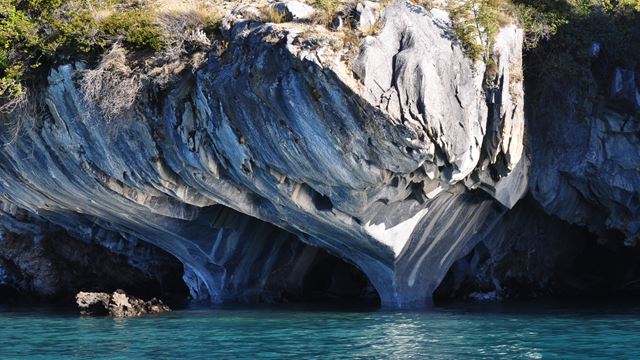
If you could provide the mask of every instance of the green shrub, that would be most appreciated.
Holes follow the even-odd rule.
[[[208,36],[212,37],[219,32],[222,24],[222,16],[218,13],[214,13],[212,14],[208,14],[203,20],[202,25],[202,29]]]
[[[449,2],[449,11],[452,21],[453,29],[462,46],[469,57],[475,60],[483,60],[485,63],[490,61],[495,38],[501,26],[510,21],[507,9],[507,3],[503,0],[458,0]]]
[[[74,55],[79,52],[89,52],[95,43],[96,26],[87,8],[77,5],[82,3],[69,3],[59,0],[0,0],[0,74],[0,108],[6,103],[19,98],[26,93],[25,84],[37,77],[42,68],[42,64],[52,63],[56,56],[62,54]]]
[[[162,49],[164,45],[164,39],[159,27],[154,21],[148,10],[142,9],[135,9],[127,11],[117,12],[109,16],[99,23],[100,28],[107,37],[122,37],[124,42],[125,47],[135,50],[149,50],[158,51]]]
[[[640,71],[640,9],[638,0],[611,1],[607,0],[518,0],[517,4],[527,36],[527,50],[524,56],[528,57],[526,72],[528,94],[531,99],[565,99],[569,88],[580,98],[598,101],[593,97],[606,98],[612,70],[617,66]],[[597,62],[598,66],[594,67],[593,48],[595,43],[599,44],[600,50],[606,60]]]
[[[116,41],[121,40],[124,46],[131,50],[143,50],[160,51],[164,45],[163,35],[149,10],[138,7],[123,7],[120,0],[76,0],[72,1],[54,0],[0,0],[0,110],[4,109],[4,105],[22,97],[25,93],[27,86],[43,79],[48,70],[43,64],[50,65],[70,59],[91,59],[100,54]],[[105,6],[120,5],[123,9],[115,12],[100,21],[95,21],[95,11],[98,5]]]
[[[30,61],[30,54],[34,51],[40,49],[39,53],[43,53],[47,46],[44,40],[38,33],[38,26],[27,15],[24,11],[18,9],[10,2],[6,0],[0,1],[0,47],[2,50],[0,54],[0,97],[8,99],[18,98],[23,95],[25,91],[21,82],[25,70],[30,68],[39,66],[39,61]]]
[[[78,54],[89,54],[101,48],[105,44],[100,38],[99,28],[90,10],[78,4],[72,2],[55,11],[48,21],[51,27],[53,36],[52,35],[53,47],[52,52],[64,53],[70,56],[74,56]]]
[[[595,41],[606,47],[607,55],[614,62],[632,68],[636,66],[640,55],[639,39],[640,35],[640,1],[636,0],[613,1],[607,0],[578,0],[571,2],[548,0],[523,2],[518,6],[530,13],[537,14],[538,21],[524,21],[525,29],[529,35],[534,34],[538,28],[542,27],[541,23],[551,24],[550,28],[553,41],[546,41],[539,45],[540,49],[530,53],[559,51],[571,54],[574,59],[581,62],[588,61],[590,48]],[[550,39],[549,35],[543,39]]]
[[[542,8],[537,8],[523,4],[518,4],[516,7],[517,16],[525,31],[525,49],[535,48],[541,41],[549,39],[557,33],[559,27],[566,24],[568,22],[567,18],[562,12],[546,10]]]
[[[620,7],[626,8],[628,9],[632,9],[638,12],[640,12],[640,0],[621,0],[618,2]]]

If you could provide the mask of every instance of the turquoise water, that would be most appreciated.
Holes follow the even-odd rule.
[[[447,308],[424,312],[357,311],[331,311],[267,308],[263,309],[197,309],[176,311],[163,315],[128,319],[88,318],[69,313],[63,314],[31,309],[16,311],[0,310],[0,359],[20,358],[39,359],[61,358],[158,359],[170,358],[191,359],[292,359],[308,358],[329,359],[349,358],[372,359],[455,359],[474,358],[535,359],[640,358],[640,309],[590,309],[572,310],[554,308],[531,311],[485,308]]]

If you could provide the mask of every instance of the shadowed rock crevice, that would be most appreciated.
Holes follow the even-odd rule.
[[[194,221],[189,229],[191,239],[208,238],[212,240],[195,245],[208,254],[210,273],[216,275],[215,282],[221,284],[217,293],[210,294],[197,277],[183,276],[183,265],[170,254],[151,245],[104,230],[94,225],[87,238],[81,239],[57,226],[20,210],[15,210],[12,215],[4,212],[0,218],[0,289],[3,303],[56,302],[67,305],[78,291],[112,292],[122,288],[126,293],[145,299],[157,297],[175,306],[184,306],[190,291],[194,300],[209,300],[215,296],[229,303],[297,303],[375,306],[381,302],[370,281],[357,267],[319,248],[304,244],[295,236],[282,229],[222,206],[214,206],[205,211],[212,223],[197,225],[198,221]]]
[[[568,300],[580,302],[620,301],[637,298],[640,294],[640,251],[624,246],[624,234],[613,231],[603,235],[592,234],[586,227],[576,226],[544,213],[543,209],[530,195],[499,221],[493,231],[466,256],[453,264],[446,277],[434,294],[437,304],[460,300],[483,301],[506,301],[540,299]]]
[[[182,280],[182,264],[169,254],[147,243],[135,242],[125,239],[118,234],[105,231],[95,226],[84,238],[79,238],[60,227],[20,210],[13,216],[4,212],[0,213],[0,287],[4,296],[0,297],[0,302],[7,303],[22,304],[34,302],[52,302],[68,305],[78,291],[114,291],[120,287],[137,296],[146,297],[160,297],[177,306],[185,305],[188,294],[187,288]]]

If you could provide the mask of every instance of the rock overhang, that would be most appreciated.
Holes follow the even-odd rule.
[[[383,10],[384,26],[378,37],[367,37],[354,66],[356,80],[340,60],[340,51],[321,47],[314,49],[295,45],[297,29],[240,21],[228,29],[229,46],[221,58],[212,57],[207,68],[199,71],[192,82],[184,82],[161,100],[161,111],[144,106],[135,123],[123,125],[123,133],[112,138],[100,116],[80,117],[87,111],[75,84],[73,67],[62,67],[51,73],[47,108],[52,115],[42,128],[29,131],[27,141],[13,146],[5,155],[2,178],[14,178],[2,188],[5,200],[34,211],[86,213],[111,224],[120,231],[131,232],[177,255],[202,282],[214,300],[224,301],[224,265],[203,250],[208,240],[206,225],[196,232],[191,224],[197,219],[206,223],[206,206],[221,204],[276,225],[359,266],[370,278],[387,306],[425,305],[449,266],[478,240],[503,212],[490,197],[473,189],[482,189],[506,206],[511,206],[522,196],[527,180],[526,164],[512,177],[509,172],[520,162],[523,124],[521,92],[513,91],[509,69],[521,59],[521,47],[498,46],[503,83],[497,90],[499,101],[487,104],[481,64],[471,62],[447,37],[442,18],[402,1]],[[30,152],[37,156],[20,165],[14,160]],[[518,31],[511,28],[507,41],[517,45]]]

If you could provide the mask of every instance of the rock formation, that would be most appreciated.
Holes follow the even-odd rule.
[[[499,221],[489,235],[466,257],[453,266],[439,292],[442,297],[499,298],[523,298],[550,295],[590,298],[635,296],[639,294],[640,272],[637,266],[640,255],[636,244],[639,237],[640,205],[640,117],[638,97],[640,90],[635,71],[618,66],[601,53],[592,53],[591,66],[582,70],[585,78],[592,79],[591,86],[585,89],[574,79],[539,82],[533,73],[527,83],[527,147],[531,159],[529,196]],[[525,68],[535,68],[537,64],[525,64]]]
[[[339,35],[319,28],[310,36],[294,24],[263,24],[234,14],[223,21],[229,45],[221,56],[212,51],[205,67],[183,77],[171,89],[140,100],[131,119],[116,124],[107,122],[85,102],[77,84],[83,65],[64,65],[51,72],[46,94],[47,113],[0,154],[0,192],[4,203],[34,213],[66,229],[76,228],[80,218],[93,221],[103,228],[150,242],[177,257],[185,266],[185,277],[194,297],[207,297],[217,302],[237,298],[259,274],[242,277],[246,270],[228,258],[251,259],[244,251],[265,237],[255,227],[240,230],[257,234],[236,240],[215,222],[221,207],[228,207],[286,230],[303,242],[321,248],[359,267],[374,285],[385,306],[425,306],[452,263],[466,254],[525,193],[529,169],[523,157],[523,86],[513,72],[521,68],[522,31],[513,26],[502,29],[496,43],[497,77],[486,80],[484,64],[470,61],[453,37],[445,11],[429,11],[405,1],[385,7],[381,14],[383,26],[379,35],[365,37],[359,56],[352,61],[353,73],[345,62]],[[268,239],[275,247],[253,259],[256,267],[270,270],[278,254],[277,239]]]
[[[110,294],[91,292],[79,292],[76,296],[76,302],[82,315],[107,315],[115,317],[135,317],[147,314],[156,314],[171,311],[162,301],[155,298],[146,301],[133,297],[129,296],[123,291],[119,289]]]
[[[522,30],[510,25],[500,29],[495,46],[496,65],[488,71],[484,63],[470,60],[453,34],[447,13],[438,9],[428,10],[404,0],[382,8],[365,2],[355,9],[368,24],[380,17],[381,31],[363,39],[357,57],[339,33],[301,23],[265,24],[254,20],[255,7],[243,6],[222,19],[226,47],[212,49],[204,66],[183,73],[168,87],[146,90],[126,119],[108,121],[84,98],[79,85],[87,65],[79,63],[63,65],[51,71],[45,91],[46,110],[15,142],[8,141],[0,155],[0,198],[6,210],[0,218],[20,222],[15,213],[23,211],[79,237],[97,231],[151,243],[176,257],[184,266],[184,279],[193,298],[217,302],[278,300],[290,292],[301,294],[321,249],[358,267],[375,288],[384,306],[397,307],[429,306],[432,295],[453,264],[459,269],[483,248],[503,260],[515,241],[507,238],[507,230],[527,226],[530,213],[504,215],[529,191],[545,212],[604,236],[611,229],[622,232],[627,243],[634,243],[639,231],[638,124],[615,112],[605,111],[583,123],[571,113],[552,113],[553,107],[542,108],[532,115],[527,132],[529,154],[525,154],[524,94],[522,80]],[[277,4],[292,20],[308,16],[307,9],[291,4]],[[614,85],[615,97],[629,97],[629,74],[620,72],[620,85]]]

